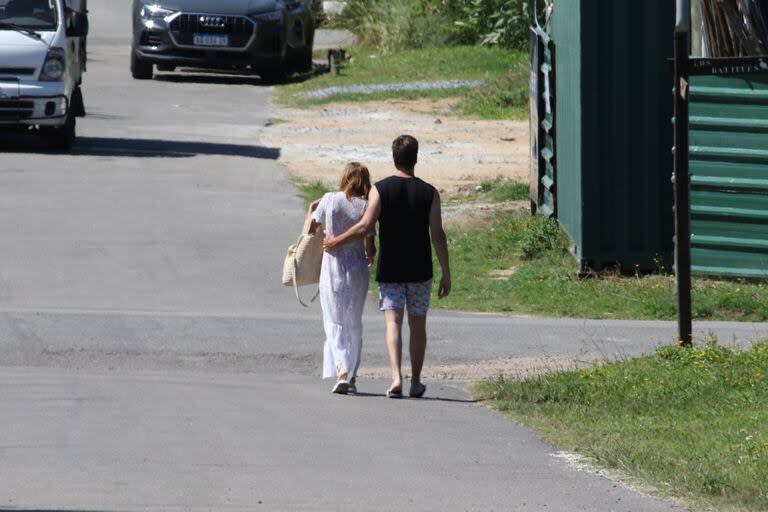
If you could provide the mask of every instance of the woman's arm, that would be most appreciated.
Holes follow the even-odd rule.
[[[314,234],[319,226],[319,224],[314,220],[313,215],[317,209],[320,203],[321,199],[319,199],[314,201],[309,205],[307,215],[305,222],[311,220],[311,223],[309,233]]]

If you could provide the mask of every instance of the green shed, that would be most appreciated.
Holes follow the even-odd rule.
[[[635,269],[654,270],[659,259],[668,265],[673,257],[672,130],[673,102],[671,69],[668,61],[673,55],[675,3],[669,0],[564,0],[555,3],[548,30],[554,44],[556,80],[555,122],[556,170],[554,182],[557,219],[573,241],[573,251],[583,271],[597,270],[618,265],[625,270]]]

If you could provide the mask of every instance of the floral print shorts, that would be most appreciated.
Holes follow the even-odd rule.
[[[379,304],[381,312],[389,310],[400,311],[404,310],[406,306],[409,314],[415,316],[426,316],[429,308],[433,281],[431,279],[427,281],[414,283],[379,283],[380,300]]]

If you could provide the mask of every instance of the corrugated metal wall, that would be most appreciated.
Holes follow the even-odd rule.
[[[582,146],[581,142],[582,110],[582,79],[581,64],[582,58],[581,1],[558,2],[552,18],[552,34],[557,50],[556,70],[557,82],[556,90],[557,104],[556,108],[558,169],[557,182],[557,215],[560,223],[570,236],[578,252],[582,246]]]
[[[673,225],[671,176],[672,112],[672,78],[667,59],[673,55],[674,3],[668,0],[644,0],[640,2],[609,0],[569,0],[556,3],[553,20],[553,36],[557,49],[557,142],[558,157],[557,192],[558,218],[574,242],[576,254],[583,268],[598,270],[618,263],[623,269],[654,269],[657,254],[668,264],[672,258]]]
[[[690,146],[692,237],[692,255],[693,271],[700,274],[735,277],[768,278],[768,74],[737,77],[700,76],[691,77]]]

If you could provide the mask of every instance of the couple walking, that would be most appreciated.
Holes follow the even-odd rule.
[[[410,354],[412,369],[409,397],[421,398],[427,389],[420,379],[427,343],[426,322],[433,282],[431,242],[435,248],[442,272],[438,290],[439,299],[447,296],[452,288],[446,235],[442,225],[440,197],[436,189],[413,175],[418,159],[418,140],[404,134],[395,140],[392,147],[395,170],[391,176],[371,186],[368,169],[360,163],[350,163],[345,169],[338,192],[329,193],[310,205],[308,214],[312,222],[312,231],[322,224],[326,232],[320,282],[320,299],[323,312],[325,333],[323,378],[338,378],[332,392],[342,394],[356,391],[356,378],[362,350],[362,316],[369,284],[371,266],[376,254],[375,234],[377,221],[380,254],[375,278],[379,285],[380,310],[384,312],[386,323],[386,342],[392,373],[392,381],[386,393],[387,397],[400,399],[403,395],[403,382],[401,369],[402,349],[402,327],[406,310],[410,334]]]

